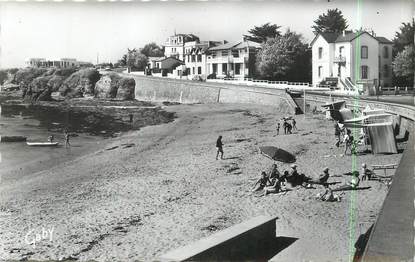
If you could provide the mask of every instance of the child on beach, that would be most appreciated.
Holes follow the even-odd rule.
[[[220,135],[217,140],[216,143],[217,151],[216,160],[218,160],[219,153],[220,155],[221,153],[221,159],[223,159],[223,149],[222,136]]]
[[[261,190],[265,188],[269,183],[270,182],[267,175],[265,171],[262,171],[261,173],[261,177],[257,180],[253,187],[252,192],[260,191]]]
[[[70,141],[69,143],[70,136],[67,130],[65,130],[64,135],[65,143],[65,147],[69,147],[70,145]]]

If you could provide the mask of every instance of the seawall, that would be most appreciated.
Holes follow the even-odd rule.
[[[153,77],[134,75],[127,75],[133,77],[136,83],[135,94],[135,99],[146,101],[162,102],[164,101],[184,103],[249,103],[267,105],[276,107],[279,111],[294,114],[296,110],[296,105],[288,94],[284,90],[259,87],[252,87],[229,84],[221,83],[200,82],[188,80],[181,80]]]

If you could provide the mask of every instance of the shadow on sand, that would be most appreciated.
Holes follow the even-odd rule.
[[[281,236],[273,238],[263,245],[263,248],[254,249],[250,249],[247,253],[242,252],[240,255],[234,255],[230,257],[223,257],[224,260],[241,261],[267,261],[269,260],[288,247],[298,240],[298,238]]]

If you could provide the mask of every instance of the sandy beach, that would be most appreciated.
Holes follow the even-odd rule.
[[[297,155],[298,171],[314,178],[328,165],[332,176],[328,181],[343,183],[351,178],[340,174],[351,171],[353,165],[398,163],[402,154],[384,155],[361,154],[353,164],[351,156],[341,156],[344,149],[335,147],[333,122],[326,120],[323,114],[296,117],[298,130],[291,135],[276,135],[276,122],[286,114],[268,106],[229,104],[168,105],[165,110],[176,113],[177,117],[173,122],[126,132],[122,136],[109,140],[109,144],[95,152],[21,179],[2,179],[0,185],[0,218],[3,230],[0,231],[0,259],[31,259],[35,260],[68,259],[107,261],[151,261],[166,252],[258,215],[266,214],[278,216],[277,225],[277,235],[293,238],[293,243],[273,257],[272,261],[348,261],[354,251],[352,246],[360,234],[365,232],[375,220],[387,191],[387,186],[377,181],[362,181],[361,186],[370,189],[342,192],[342,202],[322,202],[314,199],[316,194],[324,190],[320,187],[313,189],[302,188],[282,194],[272,194],[265,197],[257,197],[249,192],[259,173],[274,162],[258,153],[258,147],[265,145],[279,146]],[[223,135],[225,159],[215,161],[215,142],[218,135]],[[37,241],[35,235],[44,231],[52,232]],[[289,169],[289,164],[279,164],[280,170]]]

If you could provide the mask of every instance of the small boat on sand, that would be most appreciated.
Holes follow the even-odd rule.
[[[56,146],[60,143],[58,142],[27,142],[26,144],[29,146]]]

